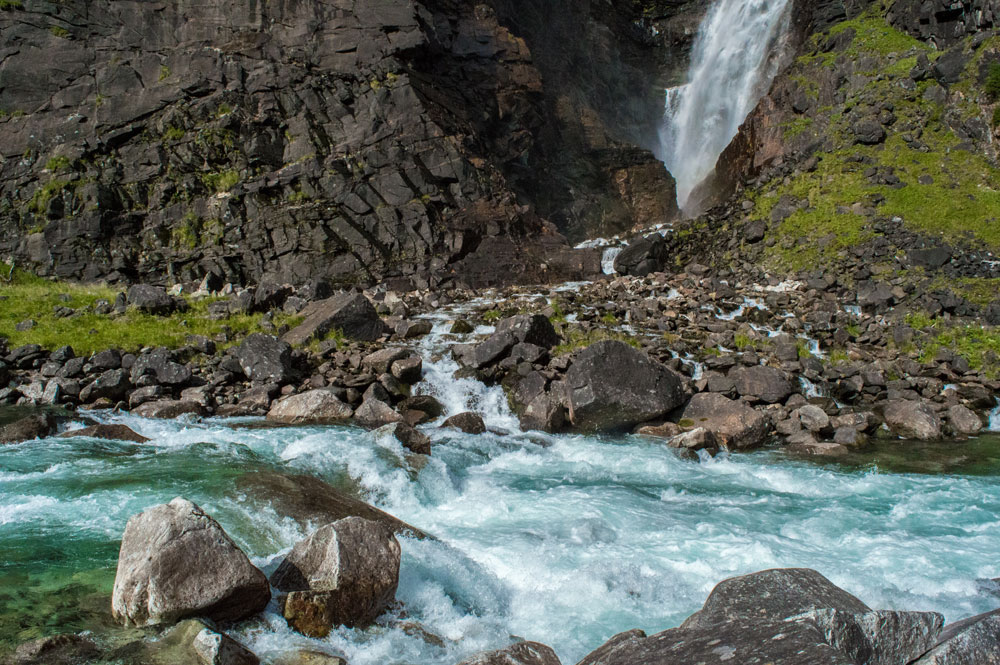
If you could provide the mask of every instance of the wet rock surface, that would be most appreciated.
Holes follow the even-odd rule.
[[[152,625],[172,622],[186,617],[201,616],[220,621],[232,621],[250,616],[261,610],[270,599],[270,590],[265,575],[252,565],[218,523],[194,504],[180,497],[167,504],[156,506],[130,519],[123,536],[112,600],[113,615],[125,625]]]

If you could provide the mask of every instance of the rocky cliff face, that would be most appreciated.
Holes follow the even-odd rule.
[[[897,0],[888,11],[887,18],[892,26],[939,46],[949,46],[973,33],[993,29],[1000,18],[1000,2],[994,0]]]
[[[376,5],[356,0],[157,2],[94,0],[7,0],[0,7],[0,254],[45,274],[81,279],[194,280],[212,272],[237,283],[271,278],[296,282],[321,275],[343,284],[393,279],[420,286],[451,280],[469,285],[580,276],[596,271],[596,256],[570,252],[561,233],[578,236],[655,223],[674,214],[672,178],[639,144],[656,120],[655,76],[664,68],[666,38],[657,35],[634,8],[602,3],[503,1],[473,5],[455,0],[387,0]],[[701,2],[660,7],[656,18],[667,23]],[[636,104],[621,103],[628,90],[648,85]],[[558,16],[557,41],[542,28]]]

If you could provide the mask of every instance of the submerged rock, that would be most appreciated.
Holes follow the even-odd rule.
[[[0,427],[0,444],[18,443],[24,441],[47,437],[53,433],[56,427],[56,419],[48,412],[19,419],[12,423]]]
[[[83,437],[111,440],[115,440],[130,441],[140,443],[148,442],[150,439],[139,434],[127,426],[120,424],[99,424],[92,426],[75,430],[68,431],[60,434],[60,438]]]
[[[232,621],[251,616],[264,608],[270,599],[270,590],[265,575],[254,567],[218,523],[190,501],[178,497],[167,504],[155,506],[130,518],[123,535],[112,598],[112,612],[116,619],[127,625],[149,625],[173,622],[185,617],[200,616],[219,621]]]
[[[349,517],[320,528],[306,539],[296,544],[271,577],[271,583],[278,589],[289,593],[284,601],[283,614],[294,629],[308,636],[323,637],[335,626],[365,627],[382,613],[394,599],[398,583],[400,547],[391,530],[383,524],[358,517]]]
[[[259,665],[259,660],[255,654],[238,642],[227,635],[216,630],[199,619],[190,619],[180,623],[165,633],[162,638],[145,647],[143,656],[151,662],[165,664],[184,663],[194,665]]]
[[[384,426],[375,431],[375,434],[380,434],[394,437],[398,441],[406,448],[412,452],[427,455],[431,455],[431,441],[429,437],[405,422],[396,422]]]
[[[684,401],[683,385],[679,376],[644,353],[622,342],[604,341],[589,346],[576,357],[566,376],[569,419],[575,429],[586,432],[608,432],[629,430],[638,424],[664,416]]]
[[[19,645],[9,659],[4,661],[5,665],[69,665],[79,663],[90,662],[100,654],[95,642],[85,636],[74,634],[63,634],[36,639]]]

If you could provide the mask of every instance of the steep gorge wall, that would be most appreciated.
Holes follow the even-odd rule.
[[[576,38],[576,53],[605,54],[585,64],[547,48],[547,32],[515,20],[539,4],[525,0],[472,4],[454,0],[388,0],[375,4],[359,0],[239,1],[27,0],[5,3],[0,12],[0,254],[45,274],[74,279],[192,280],[213,272],[235,283],[327,277],[344,284],[390,280],[418,286],[449,280],[472,285],[579,277],[597,270],[596,256],[569,251],[560,232],[580,236],[658,222],[673,213],[672,178],[637,142],[652,116],[648,110],[608,96],[607,84],[624,70],[631,85],[655,78],[656,66],[642,70],[635,62],[662,62],[665,39],[646,39],[638,8],[596,2],[584,11],[572,0],[544,3],[564,18],[562,38]],[[627,54],[625,68],[608,66],[618,54]]]

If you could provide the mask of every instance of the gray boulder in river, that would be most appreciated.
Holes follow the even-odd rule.
[[[255,567],[215,520],[190,501],[179,497],[166,504],[155,506],[130,518],[124,532],[112,597],[112,611],[115,618],[127,625],[148,625],[170,623],[186,617],[203,617],[218,621],[230,621],[245,618],[262,610],[270,600],[270,589],[265,575]]]
[[[603,341],[591,345],[577,355],[566,376],[569,413],[569,419],[576,430],[587,432],[608,432],[629,430],[636,425],[663,416],[683,403],[685,399],[681,378],[664,365],[653,360],[646,354],[620,341]]]
[[[936,644],[944,619],[937,613],[872,610],[855,597],[834,585],[816,571],[805,569],[777,569],[729,579],[717,585],[702,608],[679,627],[646,637],[640,630],[617,635],[581,661],[581,665],[648,665],[700,663],[734,663],[743,665],[905,665],[924,654]]]
[[[334,626],[365,627],[384,612],[395,597],[398,581],[401,549],[391,529],[382,523],[358,517],[348,517],[322,527],[305,539],[296,544],[271,577],[271,583],[278,589],[288,594],[283,603],[283,615],[295,630],[312,637],[325,637]]]

